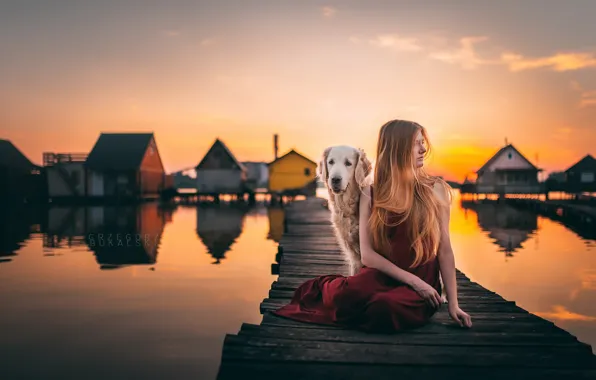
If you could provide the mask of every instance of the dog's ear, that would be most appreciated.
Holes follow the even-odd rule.
[[[358,149],[358,158],[355,170],[355,179],[357,184],[362,188],[365,184],[365,180],[372,171],[372,165],[370,161],[367,157],[363,149]]]
[[[320,180],[324,182],[326,182],[328,177],[327,162],[327,158],[329,153],[331,149],[331,147],[327,147],[324,151],[318,165],[317,170],[317,174]]]

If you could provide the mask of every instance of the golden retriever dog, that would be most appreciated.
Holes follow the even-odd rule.
[[[325,148],[317,169],[317,175],[324,183],[329,193],[328,205],[331,212],[331,220],[338,243],[349,266],[350,275],[357,274],[362,267],[359,238],[359,202],[362,189],[370,182],[368,177],[372,170],[372,166],[365,153],[362,149],[344,145],[340,145]]]

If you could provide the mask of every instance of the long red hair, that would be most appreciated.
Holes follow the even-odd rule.
[[[450,196],[449,185],[440,178],[429,175],[424,167],[417,168],[412,154],[414,147],[416,135],[420,131],[427,145],[426,158],[432,152],[426,129],[415,122],[404,120],[393,120],[384,124],[379,131],[376,162],[374,173],[374,200],[369,224],[373,249],[387,258],[391,248],[389,229],[407,221],[407,229],[415,256],[411,267],[426,263],[435,255],[438,249],[440,238],[439,214],[442,203],[436,196],[433,188],[438,182]]]

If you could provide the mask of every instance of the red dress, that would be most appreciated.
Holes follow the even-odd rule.
[[[412,288],[373,268],[363,267],[357,275],[347,277],[337,274],[329,274],[310,279],[297,288],[290,303],[272,312],[275,315],[303,322],[352,328],[370,332],[393,333],[404,329],[422,326],[432,317],[437,310],[425,302]],[[416,275],[434,288],[440,293],[439,264],[436,256],[429,262],[414,268],[409,267],[413,259],[413,251],[406,233],[405,222],[393,228],[391,235],[392,253],[388,259],[399,267]]]

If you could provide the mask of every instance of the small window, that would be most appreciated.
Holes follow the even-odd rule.
[[[310,168],[305,168],[304,171],[305,176],[310,176],[311,173]]]
[[[512,154],[510,151],[508,154],[508,159],[512,159]]]
[[[594,172],[582,172],[581,175],[580,182],[585,183],[589,183],[594,182],[595,176],[594,177]]]

